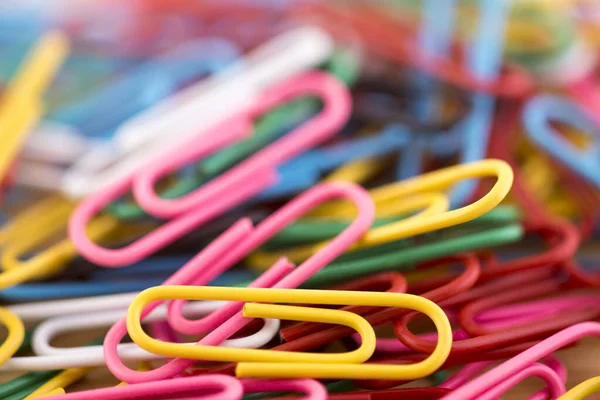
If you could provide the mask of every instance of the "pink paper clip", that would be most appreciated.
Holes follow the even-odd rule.
[[[495,363],[492,361],[482,361],[469,364],[461,369],[449,379],[438,387],[450,389],[457,389],[478,374]],[[551,354],[542,359],[545,365],[551,369],[560,380],[563,386],[566,382],[567,378],[567,372],[563,363],[557,358]],[[529,400],[542,400],[555,398],[557,393],[554,376],[551,376],[547,381],[553,383],[549,383],[548,388],[539,391],[529,398]],[[546,380],[545,370],[540,373],[544,376],[536,375]],[[502,391],[504,387],[497,387],[494,389]],[[530,369],[529,373],[536,374],[535,368],[532,372]],[[512,386],[512,381],[509,386]]]
[[[139,261],[201,225],[249,199],[275,182],[277,175],[276,167],[288,159],[326,140],[343,127],[349,117],[351,109],[351,100],[347,88],[334,77],[324,72],[311,72],[298,76],[265,91],[256,103],[210,130],[202,132],[178,148],[109,186],[85,198],[74,211],[69,222],[69,236],[82,255],[96,264],[108,267],[119,267]],[[187,195],[171,200],[161,199],[154,191],[154,183],[164,175],[175,170],[181,166],[206,156],[222,147],[251,133],[253,119],[275,106],[297,97],[311,95],[321,98],[324,106],[320,113],[271,145],[202,187]],[[144,210],[159,218],[171,218],[165,224],[125,247],[117,249],[108,249],[98,245],[87,237],[85,230],[90,220],[105,207],[126,193],[129,188],[133,189],[134,196]]]
[[[262,171],[270,169],[274,175],[276,168],[284,162],[324,141],[340,130],[348,120],[351,108],[351,98],[345,86],[335,78],[324,72],[310,72],[269,90],[265,91],[256,103],[203,135],[207,137],[217,136],[232,126],[250,132],[255,119],[269,110],[299,96],[316,96],[323,100],[323,108],[319,114],[294,129],[289,133],[208,183],[190,193],[175,199],[163,199],[154,190],[154,186],[160,179],[184,165],[197,161],[203,156],[203,145],[201,140],[191,141],[172,155],[167,156],[140,172],[133,185],[133,194],[140,206],[149,213],[159,218],[171,218],[203,206],[212,201],[217,201],[247,183],[254,171]]]
[[[312,208],[331,197],[331,190],[324,190],[320,193],[316,189],[325,185],[319,185],[296,198],[257,225],[256,229],[223,258],[212,269],[222,269],[222,264],[231,265],[240,261],[248,254],[266,242],[278,232],[286,227],[292,219],[298,218]],[[168,310],[168,321],[172,328],[183,334],[201,334],[209,332],[224,322],[241,309],[242,303],[231,302],[217,311],[200,319],[190,320],[183,315],[183,308],[187,301],[183,300],[174,300],[169,303]],[[295,271],[272,287],[279,288],[295,288],[342,253],[346,247],[347,240],[342,238],[346,233],[342,233],[324,248],[301,264]],[[349,199],[357,206],[359,213],[352,226],[356,223],[357,229],[361,230],[372,223],[370,206],[362,194],[349,192],[343,193],[350,187],[343,187],[347,184],[328,184],[328,186],[339,185],[337,197],[345,197]],[[193,284],[197,286],[209,281],[215,277],[200,276]],[[270,273],[266,271],[257,279],[262,279]],[[311,271],[310,275],[304,274],[304,269]]]
[[[334,199],[347,199],[357,207],[358,213],[352,224],[320,250],[288,274],[291,265],[287,260],[281,259],[259,277],[251,286],[258,287],[294,288],[298,286],[341,254],[368,231],[375,218],[375,207],[367,191],[360,186],[348,183],[330,183],[316,186],[295,198],[259,224],[249,232],[245,231],[237,236],[233,234],[245,222],[241,220],[194,258],[202,259],[202,265],[210,265],[212,268],[197,269],[190,271],[185,266],[163,284],[169,285],[182,284],[204,285],[230,266],[245,257],[249,251],[259,246],[302,215],[326,201]],[[107,367],[120,379],[129,383],[144,382],[172,378],[196,361],[176,358],[157,369],[145,372],[134,371],[125,366],[118,356],[117,345],[127,333],[125,318],[121,318],[107,333],[104,343],[104,354]],[[204,319],[196,321],[202,331],[211,332],[198,343],[204,345],[218,345],[252,320],[243,318],[240,311],[244,303],[230,302],[214,313]],[[143,318],[162,302],[155,302],[144,309]]]
[[[47,399],[65,400],[125,400],[130,399],[149,400],[168,395],[171,400],[242,400],[244,393],[286,391],[305,393],[304,400],[326,400],[328,395],[325,387],[318,381],[311,379],[284,379],[278,380],[256,379],[248,379],[240,380],[227,375],[201,375],[191,377],[179,378],[167,381],[136,384],[89,390],[54,396],[47,397]]]
[[[155,399],[161,396],[169,396],[169,399],[222,400],[236,400],[242,398],[244,390],[242,383],[236,378],[226,375],[203,375],[191,377],[180,378],[159,382],[151,382],[140,384],[117,386],[45,397],[50,400],[101,400]]]
[[[303,400],[327,400],[328,396],[328,393],[324,385],[318,381],[313,379],[243,379],[242,382],[244,393],[268,392],[281,391],[300,392],[306,395],[301,398]]]
[[[487,393],[502,382],[530,367],[540,359],[550,354],[564,346],[584,337],[591,336],[600,336],[600,323],[594,322],[584,322],[569,327],[557,333],[508,360],[498,366],[443,397],[444,400],[454,400],[479,399],[485,397],[479,397]]]

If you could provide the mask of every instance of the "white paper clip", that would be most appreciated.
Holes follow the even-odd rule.
[[[51,346],[52,338],[62,333],[93,329],[111,326],[126,314],[129,303],[138,293],[126,293],[114,295],[24,304],[9,306],[12,311],[25,321],[38,321],[49,317],[35,329],[32,339],[32,347],[37,356],[14,357],[0,367],[0,371],[17,370],[46,370],[105,365],[102,345],[59,348]],[[245,337],[225,341],[221,346],[240,348],[258,348],[269,342],[279,331],[280,323],[279,319],[264,319],[264,324],[257,332]],[[147,361],[165,358],[146,351],[133,343],[121,343],[118,348],[119,356],[128,361]],[[188,304],[184,312],[190,317],[205,316],[221,307],[225,302],[219,301],[201,301]],[[146,321],[166,321],[167,310],[166,306],[161,306],[152,312]]]
[[[334,42],[327,33],[317,27],[301,27],[278,36],[218,73],[167,98],[122,124],[115,133],[114,141],[81,158],[66,174],[61,185],[64,193],[73,197],[81,197],[98,190],[110,183],[137,170],[151,159],[177,146],[193,135],[212,127],[248,104],[265,88],[323,63],[333,52]]]

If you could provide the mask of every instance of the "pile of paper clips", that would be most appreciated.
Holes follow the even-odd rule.
[[[0,2],[0,175],[2,200],[0,238],[0,322],[7,328],[0,338],[0,400],[45,398],[58,400],[177,399],[227,400],[299,397],[315,400],[497,399],[529,376],[540,378],[546,386],[540,391],[513,398],[578,400],[600,390],[600,361],[596,366],[599,377],[567,386],[567,372],[574,366],[561,362],[560,348],[577,346],[585,336],[600,336],[600,275],[594,268],[600,213],[600,2],[568,0],[199,1],[195,0],[67,1]]]

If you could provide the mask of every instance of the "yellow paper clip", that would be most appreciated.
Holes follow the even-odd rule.
[[[141,347],[153,353],[173,357],[219,361],[239,362],[236,371],[237,377],[302,378],[333,379],[366,379],[411,380],[428,376],[442,366],[449,354],[452,342],[452,333],[449,321],[442,309],[430,300],[410,294],[322,290],[271,289],[187,286],[159,286],[144,290],[131,302],[126,319],[128,332],[133,341]],[[438,342],[433,352],[425,360],[409,365],[363,364],[374,351],[376,337],[370,324],[361,317],[349,312],[319,308],[249,303],[244,305],[243,314],[246,317],[271,318],[340,324],[352,327],[361,335],[362,346],[353,352],[329,354],[287,352],[283,351],[228,348],[224,347],[167,343],[150,337],[144,332],[140,318],[144,307],[154,301],[171,299],[252,301],[257,302],[274,302],[290,304],[349,305],[397,307],[419,311],[431,318],[438,332]]]
[[[73,259],[79,254],[71,240],[64,235],[69,215],[75,206],[73,202],[58,196],[54,196],[43,200],[15,217],[0,230],[0,245],[2,245],[2,253],[0,257],[0,264],[4,272],[0,273],[0,289],[7,288],[29,280],[43,278],[59,272]],[[127,236],[146,227],[130,229],[124,229],[115,218],[107,215],[101,215],[92,221],[87,230],[89,236],[96,240],[114,238],[119,234]],[[20,261],[23,256],[36,250],[40,250],[33,257]],[[41,245],[52,244],[46,248],[40,251]]]
[[[59,395],[66,394],[66,391],[62,388],[57,388],[55,389],[50,391],[42,395],[37,397],[38,398],[49,397]]]
[[[27,135],[35,125],[43,113],[43,107],[41,96],[48,86],[68,53],[68,38],[60,32],[51,32],[44,35],[38,42],[8,86],[0,104],[0,126],[2,130],[0,137],[0,180],[4,177],[14,158],[24,142]]]
[[[472,220],[491,210],[505,198],[512,186],[513,172],[509,165],[502,160],[489,159],[450,167],[424,174],[420,176],[369,190],[376,207],[388,206],[398,202],[408,201],[404,205],[398,204],[400,210],[415,210],[426,204],[430,205],[425,211],[408,218],[371,229],[351,248],[373,246],[456,225]],[[497,180],[489,192],[480,199],[473,203],[458,209],[448,211],[448,202],[438,191],[444,190],[462,180],[487,177],[494,176]],[[311,215],[326,218],[330,216],[345,216],[352,215],[353,210],[350,205],[342,202],[330,202],[312,211]],[[325,243],[319,243],[293,249],[284,253],[292,262],[299,262],[318,251]],[[279,252],[256,252],[248,257],[247,263],[254,268],[263,268],[282,254]]]
[[[395,201],[375,202],[376,210],[376,215],[383,218],[404,216],[412,212],[419,210],[421,211],[402,220],[404,222],[427,215],[439,214],[448,210],[449,206],[449,202],[447,196],[442,193],[427,193],[417,194]],[[281,257],[281,251],[256,251],[246,258],[247,264],[253,268],[261,270],[266,269]],[[290,248],[283,250],[286,257],[294,262],[301,262],[317,252],[326,245],[329,241],[322,241],[322,242]],[[379,230],[386,229],[386,226],[372,228],[358,241],[347,249],[352,250],[372,246],[376,244],[371,238],[378,237]],[[346,209],[332,210],[330,214],[322,218],[329,218],[350,219],[354,217],[354,210]]]
[[[592,395],[600,390],[600,376],[589,379],[577,385],[565,393],[560,397],[556,400],[582,400]]]
[[[93,368],[85,368],[79,367],[77,368],[70,368],[63,371],[48,381],[38,388],[23,400],[31,400],[48,396],[51,394],[64,394],[64,388],[69,386],[84,377]]]
[[[0,347],[0,365],[4,364],[9,359],[17,352],[24,340],[25,332],[24,324],[19,317],[8,310],[4,308],[0,307],[0,322],[8,329],[8,335]]]

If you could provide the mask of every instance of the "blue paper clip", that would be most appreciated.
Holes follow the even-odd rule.
[[[451,42],[454,25],[454,19],[455,0],[425,0],[423,4],[423,11],[422,28],[419,33],[420,47],[425,55],[444,56],[448,54]],[[423,138],[418,132],[414,132],[413,138],[400,154],[400,158],[396,168],[396,179],[401,180],[423,173],[422,162],[424,153],[429,144],[436,137],[429,134]],[[415,106],[415,111],[419,120],[428,120],[433,113],[438,112],[439,105],[430,92],[435,90],[435,82],[425,74],[418,73],[416,77],[418,86],[423,90],[424,95],[417,99]],[[457,147],[453,145],[442,147],[446,149],[451,149]],[[433,145],[434,149],[440,147]]]
[[[143,63],[126,71],[125,75],[115,80],[102,88],[53,111],[46,119],[77,127],[85,136],[99,138],[108,138],[112,136],[116,127],[128,118],[167,96],[187,81],[204,74],[214,72],[238,57],[239,53],[234,44],[226,40],[217,38],[204,38],[185,43],[163,56]]]
[[[42,300],[88,296],[95,296],[145,290],[150,287],[159,285],[194,255],[189,256],[153,257],[124,269],[99,269],[91,273],[88,280],[60,281],[23,284],[0,291],[0,299],[8,301],[23,301]],[[231,269],[218,277],[209,285],[218,286],[231,286],[253,280],[258,275],[254,272],[246,269]]]
[[[292,195],[307,189],[317,184],[323,174],[351,161],[371,157],[397,152],[408,144],[410,140],[410,133],[400,125],[390,125],[378,134],[354,139],[345,140],[337,144],[311,150],[291,160],[278,169],[279,183],[263,192],[256,198],[260,201],[270,200],[281,197]]]
[[[424,0],[423,5],[423,12],[422,25],[419,35],[420,46],[425,56],[433,55],[439,57],[447,56],[452,42],[452,33],[454,29],[454,12],[456,0]],[[435,98],[431,95],[431,91],[435,90],[435,81],[431,79],[428,75],[421,73],[417,73],[417,83],[423,91],[425,95],[416,100],[416,110],[417,117],[421,120],[428,120],[432,114],[438,111],[439,105]]]
[[[538,146],[547,152],[555,159],[559,161],[592,183],[596,188],[600,188],[600,130],[581,108],[569,99],[551,95],[541,95],[534,98],[527,103],[522,114],[523,121],[528,137]],[[552,120],[574,126],[592,140],[588,149],[580,149],[565,138],[551,126]]]
[[[423,173],[422,161],[425,150],[437,155],[448,155],[460,151],[460,163],[466,163],[484,158],[487,146],[494,109],[494,97],[480,93],[474,93],[471,100],[472,108],[469,114],[447,132],[441,132],[434,136],[430,135],[424,140],[420,138],[419,132],[413,132],[414,139],[410,145],[403,150],[397,168],[397,179],[403,179]],[[494,0],[482,0],[478,6],[479,14],[478,26],[468,59],[468,70],[477,78],[483,80],[492,80],[497,78],[501,66],[504,40],[504,28],[508,10],[507,2]],[[424,29],[421,33],[421,45],[426,54],[443,54],[448,51],[449,42],[442,35],[450,36],[450,31],[453,26],[452,12],[455,7],[455,2],[450,0],[440,1],[431,0],[425,3]],[[465,203],[475,187],[476,181],[462,181],[451,191],[451,203],[455,207]]]
[[[502,60],[504,41],[504,31],[508,10],[508,2],[495,0],[482,0],[479,6],[479,24],[469,59],[469,69],[476,78],[484,80],[493,80],[497,78],[502,64]],[[463,140],[463,151],[461,157],[461,163],[476,161],[485,157],[494,110],[495,101],[493,97],[482,93],[474,93],[472,99],[472,111],[461,123],[452,128],[464,133]],[[477,182],[470,180],[458,184],[451,193],[451,202],[453,206],[464,204],[475,188]]]

